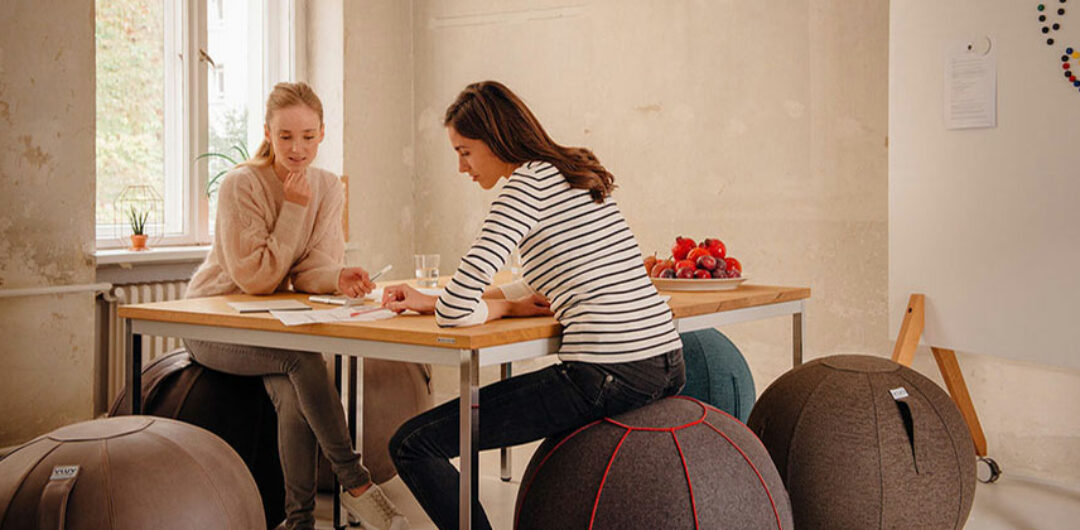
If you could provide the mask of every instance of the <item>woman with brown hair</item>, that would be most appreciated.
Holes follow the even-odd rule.
[[[483,450],[518,445],[571,430],[596,419],[621,413],[679,391],[685,381],[681,345],[670,311],[646,275],[641,252],[611,194],[614,178],[587,149],[563,147],[553,141],[521,100],[501,83],[490,81],[469,85],[447,110],[444,122],[461,171],[486,190],[506,179],[473,244],[440,297],[425,295],[406,285],[387,287],[382,305],[399,313],[407,309],[434,314],[440,326],[470,326],[505,317],[554,315],[563,328],[559,364],[482,387],[479,396],[479,448]],[[391,440],[390,451],[398,473],[439,528],[457,528],[459,472],[448,461],[459,454],[459,405],[456,399],[405,422]],[[523,281],[492,289],[492,279],[516,247],[522,255]],[[473,499],[476,528],[491,528],[478,499]]]
[[[311,293],[340,293],[353,297],[364,296],[375,287],[364,268],[343,266],[344,240],[340,222],[345,198],[337,175],[312,166],[324,134],[322,103],[312,89],[304,83],[277,83],[266,104],[264,140],[255,157],[228,172],[220,187],[214,241],[209,255],[193,276],[185,296],[191,298],[239,293],[266,294],[289,289]],[[331,383],[322,355],[317,353],[185,339],[185,344],[196,362],[215,370],[238,375],[261,376],[278,414],[278,441],[286,490],[286,526],[290,529],[315,527],[316,447],[321,447],[347,493],[340,496],[347,511],[370,528],[398,530],[408,525],[372,479],[353,449],[341,403]]]

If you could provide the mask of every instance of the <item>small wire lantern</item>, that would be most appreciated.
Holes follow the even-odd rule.
[[[155,243],[161,238],[164,232],[164,198],[150,185],[127,185],[118,195],[114,202],[114,223],[115,237],[124,245],[130,244],[131,250],[147,250],[147,241]]]

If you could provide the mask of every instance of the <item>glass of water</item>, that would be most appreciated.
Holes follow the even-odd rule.
[[[418,287],[433,288],[437,286],[439,274],[439,254],[416,254],[414,258],[415,275]]]

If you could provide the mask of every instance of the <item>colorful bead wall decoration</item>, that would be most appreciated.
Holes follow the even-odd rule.
[[[1056,43],[1053,35],[1060,30],[1063,24],[1060,19],[1064,17],[1066,10],[1064,6],[1068,0],[1058,0],[1059,6],[1055,9],[1044,3],[1037,4],[1036,9],[1039,14],[1037,18],[1041,33],[1047,36],[1046,41],[1047,46],[1052,46]],[[1065,80],[1080,91],[1080,82],[1073,70],[1073,65],[1078,63],[1080,59],[1080,52],[1070,46],[1064,48],[1064,53],[1060,57]]]

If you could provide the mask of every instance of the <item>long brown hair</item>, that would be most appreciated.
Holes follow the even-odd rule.
[[[611,194],[614,187],[614,176],[607,171],[590,150],[578,147],[564,147],[554,142],[522,100],[503,84],[495,81],[486,81],[468,85],[447,109],[443,126],[452,126],[458,133],[467,138],[483,141],[500,160],[511,163],[522,163],[530,161],[546,161],[557,167],[573,188],[588,189],[594,201],[600,203]]]
[[[310,86],[303,82],[291,83],[283,82],[276,84],[270,93],[266,103],[265,124],[268,126],[272,116],[275,111],[297,105],[307,106],[317,114],[321,126],[323,122],[323,109],[321,101]],[[270,166],[274,163],[275,157],[273,150],[272,142],[264,138],[258,149],[250,160],[242,162],[239,166],[253,165],[258,166]]]

